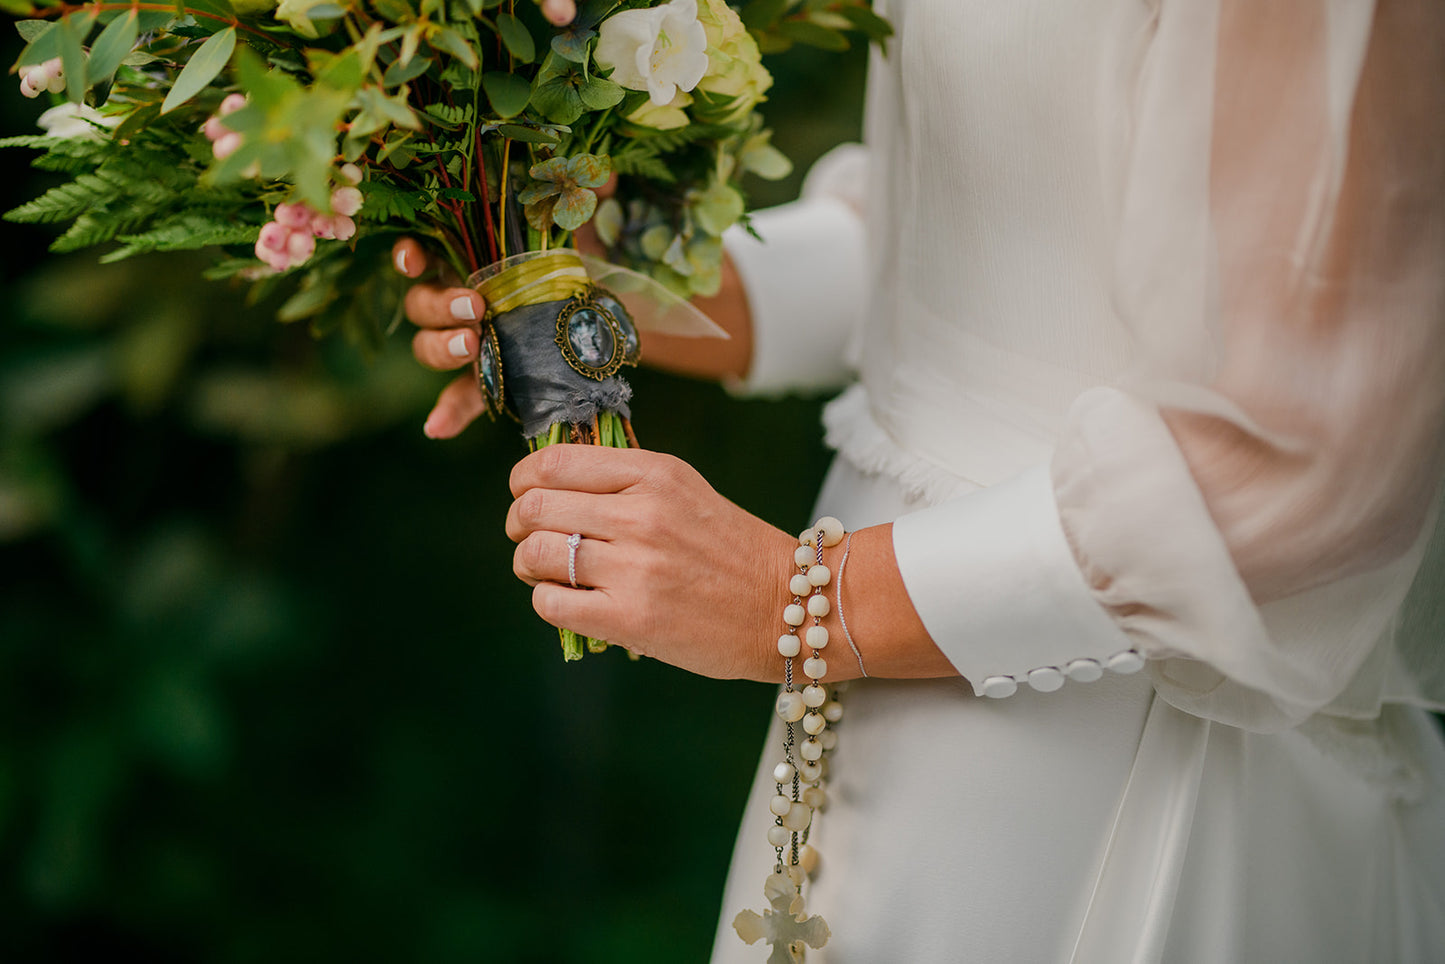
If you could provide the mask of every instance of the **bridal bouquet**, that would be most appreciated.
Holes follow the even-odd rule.
[[[27,42],[16,66],[22,94],[56,101],[39,119],[45,134],[5,138],[0,145],[40,150],[34,165],[69,179],[4,216],[11,221],[68,223],[52,251],[108,244],[103,263],[146,252],[214,248],[220,253],[208,276],[250,285],[255,299],[287,286],[278,317],[372,346],[400,322],[405,281],[388,269],[389,248],[400,234],[422,238],[456,277],[469,279],[487,298],[477,374],[490,411],[519,419],[531,447],[566,441],[635,446],[620,367],[636,363],[642,346],[635,324],[691,335],[715,331],[684,299],[718,290],[724,230],[747,218],[744,175],[777,179],[791,170],[756,111],[773,81],[759,58],[797,43],[844,50],[848,31],[881,40],[890,30],[861,0],[752,0],[738,13],[723,0],[121,0],[0,0]],[[571,248],[573,233],[589,223],[607,252],[606,263],[582,258]],[[584,642],[563,632],[564,654],[577,659]]]

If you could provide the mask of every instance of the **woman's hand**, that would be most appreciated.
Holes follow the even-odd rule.
[[[534,588],[533,607],[546,621],[710,677],[778,680],[782,666],[776,648],[786,583],[792,572],[796,539],[749,514],[715,492],[693,468],[672,456],[646,451],[563,444],[546,447],[522,460],[510,475],[515,500],[508,514],[505,531],[517,544],[514,572]],[[572,532],[583,536],[576,555],[577,590],[568,585],[568,538]]]
[[[419,329],[413,339],[413,354],[424,366],[440,371],[453,370],[473,362],[479,347],[478,324],[484,313],[485,305],[481,295],[473,289],[456,285],[457,280],[439,274],[438,279],[418,282],[407,291],[404,306],[406,314]],[[451,438],[458,434],[484,410],[484,402],[475,376],[469,372],[452,381],[441,393],[424,426],[424,433],[431,438]],[[404,238],[393,247],[393,261],[397,271],[410,278],[419,278],[433,267],[423,247],[413,239]]]

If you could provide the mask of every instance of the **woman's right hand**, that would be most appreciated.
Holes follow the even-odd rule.
[[[443,265],[434,265],[423,247],[415,239],[403,238],[393,246],[393,263],[397,271],[409,278],[418,279],[439,267],[432,278],[412,284],[405,297],[404,308],[407,316],[418,328],[412,343],[413,354],[421,364],[436,371],[447,371],[470,365],[475,360],[479,345],[479,322],[485,311],[485,302],[478,291],[459,285]],[[485,410],[485,405],[475,376],[469,371],[448,384],[440,394],[424,425],[424,433],[431,439],[453,438]]]

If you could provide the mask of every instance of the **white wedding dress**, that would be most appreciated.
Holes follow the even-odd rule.
[[[814,839],[823,862],[804,894],[834,935],[811,962],[1361,962],[1445,960],[1445,750],[1428,708],[1445,692],[1436,507],[1445,432],[1445,177],[1443,15],[1434,0],[892,0],[875,4],[898,30],[870,77],[866,148],[836,152],[814,170],[802,201],[758,216],[765,243],[729,239],[752,304],[758,349],[746,388],[762,392],[855,383],[827,408],[828,441],[839,453],[818,505],[853,529],[892,521],[898,562],[916,609],[961,678],[851,683]],[[764,838],[781,738],[774,721],[739,835],[712,960],[762,962],[768,948],[743,945],[730,926],[740,909],[759,909],[774,855]],[[845,601],[869,590],[846,582]]]

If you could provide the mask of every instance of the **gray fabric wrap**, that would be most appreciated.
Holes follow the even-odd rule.
[[[557,317],[568,301],[559,300],[520,307],[494,317],[501,357],[506,404],[522,421],[524,438],[534,438],[545,433],[553,423],[589,423],[602,411],[617,411],[625,418],[631,418],[628,404],[632,391],[627,382],[615,375],[598,382],[580,375],[569,366],[555,341]]]

